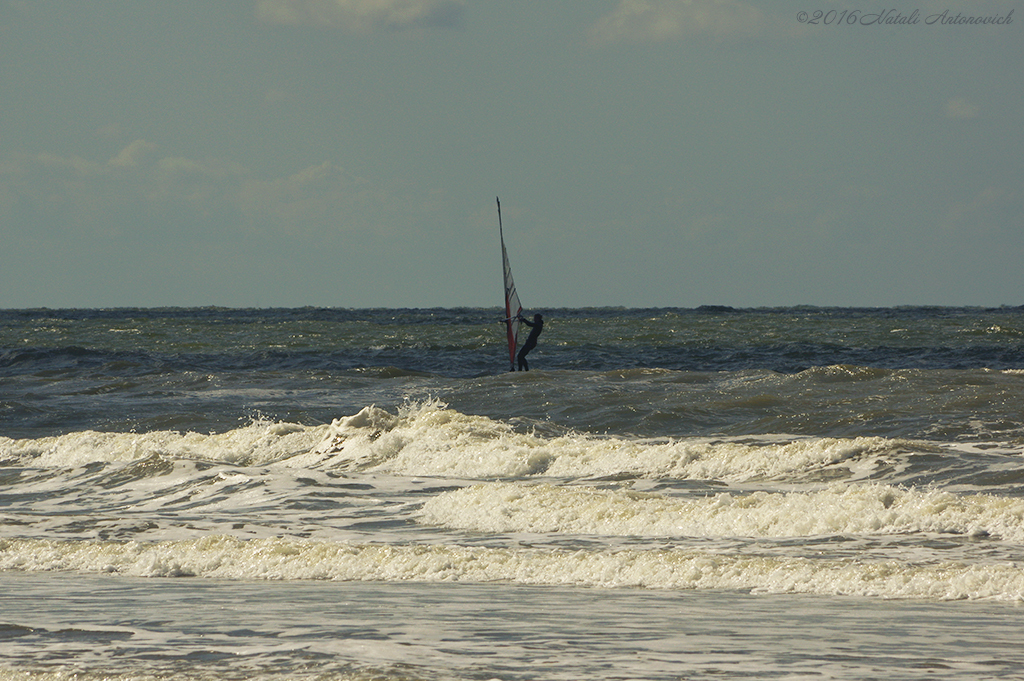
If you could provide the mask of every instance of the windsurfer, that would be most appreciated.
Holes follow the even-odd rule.
[[[528,371],[529,367],[526,358],[527,354],[536,347],[538,338],[543,329],[543,322],[542,315],[538,313],[534,315],[533,322],[529,321],[520,315],[516,318],[531,328],[528,338],[518,354],[518,363],[520,371]]]

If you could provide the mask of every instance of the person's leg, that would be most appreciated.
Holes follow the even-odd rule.
[[[519,371],[529,371],[528,363],[526,359],[526,356],[532,348],[528,343],[520,351],[518,355]]]

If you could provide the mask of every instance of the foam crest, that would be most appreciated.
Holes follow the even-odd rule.
[[[0,460],[13,459],[35,467],[48,468],[81,466],[97,462],[128,462],[147,459],[156,455],[174,458],[189,458],[247,465],[265,464],[309,450],[324,436],[321,428],[309,428],[296,424],[259,422],[223,433],[207,434],[172,431],[156,431],[145,433],[109,433],[90,430],[43,438],[15,440],[0,437]]]
[[[649,478],[706,479],[738,482],[787,476],[797,472],[811,471],[846,462],[857,465],[860,459],[885,454],[900,446],[900,442],[876,437],[863,437],[848,440],[831,438],[803,439],[786,443],[749,444],[738,442],[677,441],[659,442],[612,439],[583,439],[578,446],[560,449],[558,459],[548,470],[548,474],[566,477],[597,477],[626,474]]]
[[[649,478],[710,479],[732,481],[769,479],[816,471],[835,465],[848,465],[853,473],[871,469],[871,462],[906,446],[903,441],[874,437],[848,439],[812,438],[783,443],[750,443],[698,440],[638,440],[573,433],[551,437],[516,432],[508,423],[457,412],[436,401],[409,405],[395,415],[371,406],[352,416],[334,420],[324,441],[307,456],[290,459],[289,465],[327,466],[353,470],[368,470],[403,475],[448,475],[473,478],[518,477],[544,475],[567,478],[584,478],[628,475]]]
[[[528,476],[544,472],[556,454],[557,443],[532,434],[516,433],[510,424],[479,416],[462,414],[435,401],[406,405],[396,416],[375,407],[366,407],[356,415],[334,420],[327,436],[309,455],[290,459],[288,465],[323,466],[348,470],[368,470],[399,475],[445,475],[474,478]]]
[[[488,483],[442,493],[426,501],[419,515],[420,522],[457,529],[494,533],[550,533],[616,536],[675,537],[800,537],[826,535],[933,533],[997,537],[1014,543],[1024,542],[1024,500],[979,494],[959,495],[944,491],[905,489],[879,484],[836,486],[812,492],[721,494],[692,500],[627,490],[607,490],[582,486],[566,487],[543,484]]]
[[[147,543],[94,541],[0,540],[0,569],[103,572],[145,577],[171,577],[190,576],[231,579],[461,582],[505,582],[535,585],[571,585],[611,588],[638,587],[658,589],[723,589],[770,593],[803,593],[898,598],[1024,600],[1024,571],[1014,565],[949,562],[914,564],[901,561],[871,561],[721,554],[685,549],[576,551],[471,547],[444,545],[375,545],[276,538],[245,540],[213,535],[204,539]]]
[[[571,432],[556,436],[519,432],[508,422],[458,412],[435,400],[408,404],[394,413],[370,405],[329,425],[314,426],[260,421],[223,433],[205,434],[190,432],[109,433],[86,431],[32,440],[0,439],[0,460],[13,459],[34,467],[74,467],[96,462],[132,462],[153,457],[186,458],[241,465],[280,465],[293,468],[363,471],[406,476],[448,476],[483,479],[545,475],[570,479],[627,476],[647,478],[706,479],[734,482],[777,479],[798,480],[832,467],[846,467],[846,477],[870,476],[876,462],[912,446],[906,442],[878,437],[842,438],[807,438],[786,442],[691,439],[681,440],[641,440]]]

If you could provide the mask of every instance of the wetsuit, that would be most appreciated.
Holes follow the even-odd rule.
[[[523,318],[519,319],[532,329],[525,343],[518,354],[518,363],[520,371],[528,371],[529,367],[526,359],[526,355],[537,346],[537,339],[543,329],[543,321],[541,314],[535,314],[533,323]]]

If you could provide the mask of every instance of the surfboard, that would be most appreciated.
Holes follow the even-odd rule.
[[[510,367],[510,371],[515,371],[516,354],[521,323],[518,319],[522,309],[513,279],[508,256],[503,237],[500,207],[500,200],[496,196],[503,266],[503,275],[505,310],[506,315],[504,321],[506,328]]]

